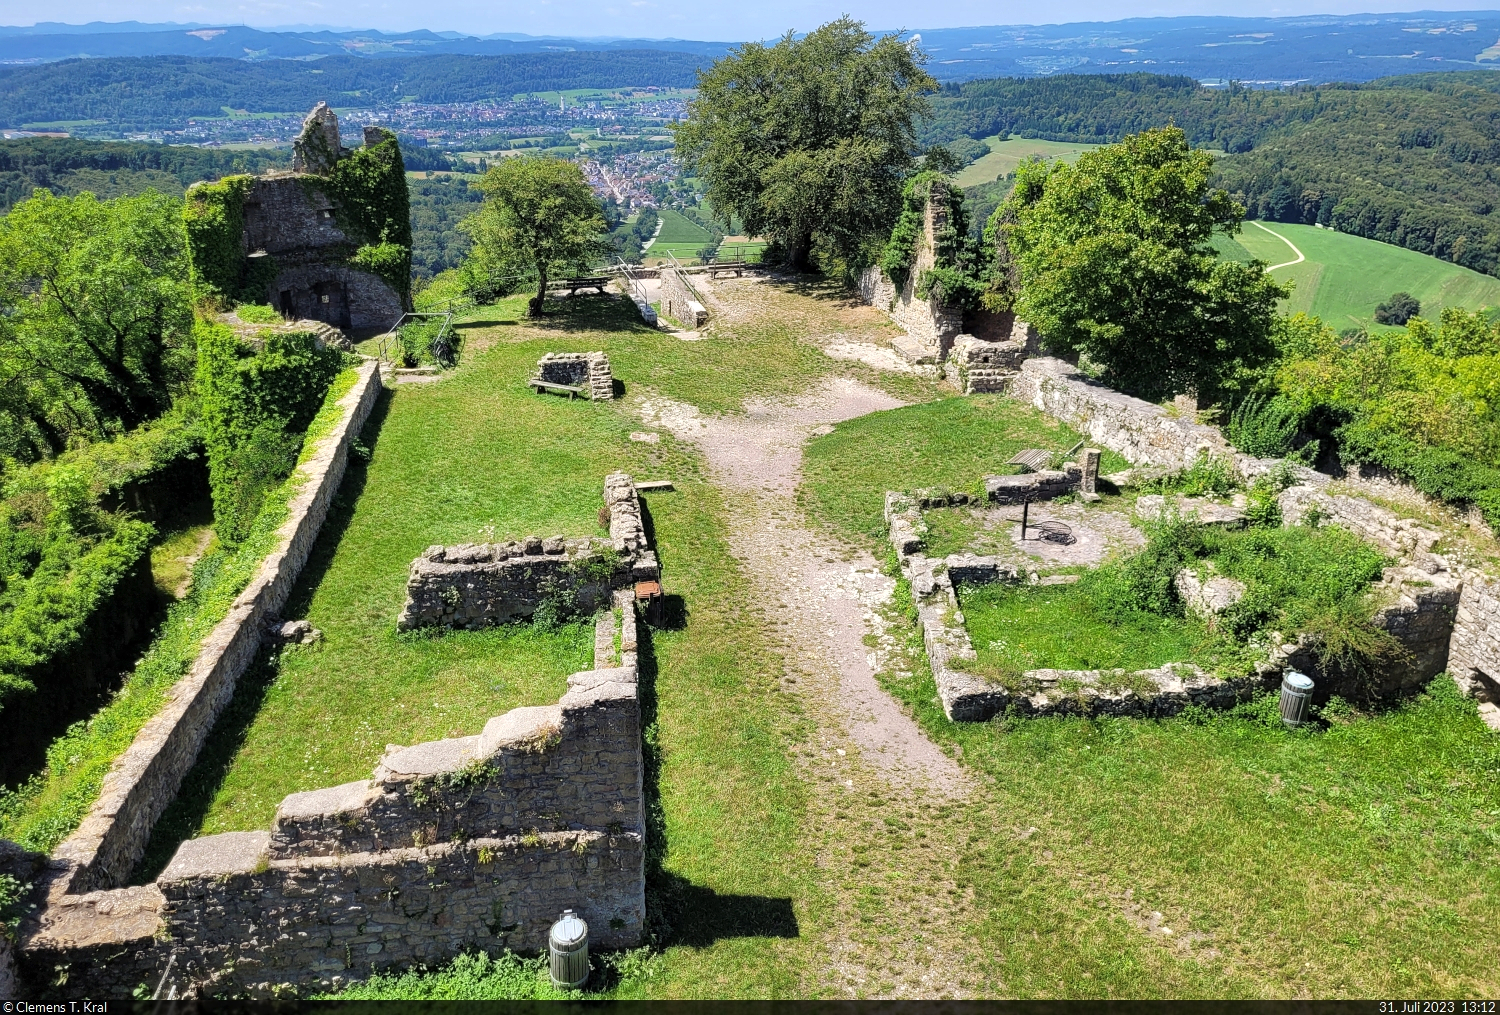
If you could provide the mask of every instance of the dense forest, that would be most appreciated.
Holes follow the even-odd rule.
[[[89,191],[102,198],[138,194],[151,189],[178,196],[192,183],[238,173],[254,173],[289,163],[290,153],[273,149],[223,150],[144,143],[111,143],[55,138],[26,138],[0,142],[0,212],[6,211],[41,187],[60,195]]]
[[[468,236],[457,229],[458,222],[479,209],[483,195],[469,186],[474,177],[464,176],[444,176],[409,181],[413,246],[412,263],[415,276],[430,278],[444,270],[457,267],[469,249],[470,243]]]
[[[373,61],[339,56],[312,62],[290,60],[253,62],[223,58],[163,57],[72,60],[40,65],[0,67],[0,125],[17,127],[29,123],[107,120],[122,132],[177,128],[189,116],[222,116],[225,107],[254,113],[307,110],[319,101],[336,99],[339,105],[377,105],[403,99],[433,103],[476,101],[535,91],[632,85],[693,86],[696,70],[710,59],[696,54],[643,50],[480,56],[435,56]]]
[[[1335,85],[1284,90],[1205,89],[1188,78],[1150,75],[1068,75],[1043,79],[982,81],[947,87],[934,100],[934,115],[927,125],[927,143],[945,143],[958,136],[1019,135],[1059,141],[1111,142],[1153,126],[1176,124],[1196,146],[1224,150],[1218,181],[1247,206],[1252,217],[1321,224],[1447,259],[1487,273],[1500,273],[1500,224],[1491,215],[1500,203],[1500,81],[1484,71],[1404,76],[1359,86]]]

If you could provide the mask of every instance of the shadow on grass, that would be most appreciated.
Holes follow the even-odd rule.
[[[181,843],[197,834],[257,716],[267,692],[278,675],[279,653],[263,649],[237,683],[231,700],[215,722],[175,798],[158,819],[143,856],[130,877],[129,884],[145,884],[155,879],[170,861]],[[349,525],[368,478],[368,461],[351,454],[341,483],[307,561],[283,611],[284,617],[303,617],[313,593],[322,580]],[[392,392],[388,388],[381,392],[357,441],[373,453],[390,407]],[[289,651],[314,651],[318,649],[293,648]]]
[[[667,825],[660,794],[661,754],[658,742],[656,678],[658,670],[650,626],[638,625],[638,657],[646,822],[646,919],[650,943],[658,948],[675,944],[703,947],[725,938],[748,937],[797,938],[800,930],[790,898],[721,894],[710,888],[694,884],[663,866],[669,852]]]

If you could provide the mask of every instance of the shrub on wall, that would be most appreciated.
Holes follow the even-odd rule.
[[[307,426],[317,412],[329,384],[344,366],[344,353],[322,346],[312,333],[264,332],[259,349],[239,339],[227,326],[201,321],[198,328],[198,378],[216,529],[221,541],[233,547],[245,537],[265,498],[265,494],[292,471]]]
[[[924,236],[927,204],[934,199],[946,206],[947,221],[934,235],[934,265],[915,280],[914,295],[920,299],[935,297],[945,304],[964,307],[976,306],[982,288],[978,275],[980,252],[968,235],[963,191],[937,171],[924,171],[913,176],[904,186],[902,210],[880,260],[880,266],[899,290],[905,287]]]

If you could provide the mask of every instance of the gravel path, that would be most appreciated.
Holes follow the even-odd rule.
[[[809,697],[833,704],[860,755],[890,783],[924,794],[963,795],[968,785],[962,768],[922,734],[915,722],[879,686],[874,675],[879,659],[866,640],[882,631],[881,607],[888,602],[895,585],[867,552],[855,553],[803,525],[794,501],[805,442],[815,430],[872,412],[899,407],[904,403],[854,379],[832,378],[792,401],[748,403],[744,415],[703,417],[694,407],[662,399],[646,400],[640,407],[645,420],[699,446],[729,498],[730,549],[778,606],[779,626],[790,669],[786,679]]]

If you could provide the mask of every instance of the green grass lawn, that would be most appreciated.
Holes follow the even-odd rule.
[[[984,474],[1009,474],[1016,469],[1005,464],[1018,450],[1035,447],[1065,452],[1082,439],[1072,428],[1036,410],[1000,395],[982,395],[963,398],[955,397],[867,415],[838,425],[831,433],[812,439],[807,448],[799,499],[811,517],[827,525],[845,539],[868,545],[884,542],[886,531],[883,515],[885,491],[927,486],[980,492]],[[1100,471],[1106,473],[1124,468],[1128,463],[1112,452],[1104,452]]]
[[[1449,686],[1400,710],[1337,724],[1324,733],[1286,733],[1263,704],[1232,716],[1191,715],[1169,721],[1050,721],[956,726],[943,719],[921,658],[886,685],[975,780],[965,799],[902,798],[874,776],[845,794],[822,718],[780,680],[785,668],[763,590],[748,580],[726,542],[726,499],[694,449],[663,433],[659,444],[630,443],[636,395],[665,395],[716,413],[738,411],[746,398],[792,395],[836,371],[878,378],[822,356],[798,337],[828,331],[833,293],[792,283],[766,289],[767,313],[705,342],[686,343],[636,324],[623,300],[559,300],[547,322],[523,323],[521,297],[472,314],[460,367],[442,382],[396,389],[366,431],[373,458],[352,472],[287,615],[304,615],[327,634],[323,646],[262,660],[246,686],[216,737],[219,770],[201,769],[204,828],[263,827],[282,792],[366,776],[384,744],[478,730],[489,709],[548,694],[586,648],[570,630],[541,635],[519,627],[406,643],[392,633],[409,560],[429,543],[538,531],[592,532],[603,471],[672,479],[676,491],[645,496],[669,597],[679,597],[683,623],[647,633],[641,652],[650,813],[648,908],[655,944],[647,951],[609,958],[596,986],[618,998],[803,997],[888,994],[901,963],[927,963],[921,990],[982,996],[1103,997],[1495,996],[1492,915],[1500,906],[1493,861],[1500,846],[1500,743]],[[884,489],[932,483],[967,488],[1023,446],[1071,447],[1077,436],[1028,409],[992,396],[936,401],[848,422],[812,443],[802,496],[809,513],[848,545],[876,544]],[[601,405],[535,395],[521,387],[543,351],[605,349],[627,398]],[[385,991],[386,996],[546,997],[533,962],[465,963]],[[911,916],[914,891],[939,894],[963,932],[934,940]],[[912,400],[933,395],[909,379],[884,379]],[[1155,910],[1174,936],[1147,929]],[[867,978],[843,987],[849,962]]]
[[[1265,230],[1270,229],[1300,250],[1307,260],[1273,272],[1278,281],[1293,281],[1296,287],[1292,297],[1281,305],[1284,313],[1301,311],[1316,315],[1339,330],[1352,327],[1381,328],[1373,320],[1375,307],[1399,290],[1409,292],[1422,303],[1422,316],[1435,320],[1442,306],[1454,306],[1472,310],[1500,305],[1500,279],[1414,251],[1349,234],[1300,224],[1246,222],[1237,238],[1219,238],[1215,243],[1223,256],[1247,261],[1253,256],[1273,265],[1295,260],[1296,256],[1286,242]]]
[[[955,180],[960,187],[969,187],[992,182],[1014,170],[1019,163],[1036,156],[1049,160],[1058,159],[1073,163],[1082,153],[1101,147],[1094,144],[1059,142],[1013,137],[1002,140],[998,135],[983,139],[992,146],[990,152],[964,168],[956,175]]]
[[[1124,669],[1130,671],[1157,667],[1169,662],[1191,662],[1207,634],[1202,624],[1193,620],[1135,612],[1123,618],[1104,618],[1093,609],[1089,597],[1075,585],[1032,587],[995,584],[960,591],[965,624],[982,666],[1018,673],[1033,669]]]

